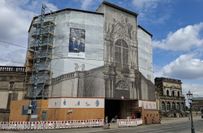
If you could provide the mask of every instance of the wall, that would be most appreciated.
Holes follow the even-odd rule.
[[[25,69],[24,67],[8,66],[0,66],[0,121],[8,121],[9,118],[10,106],[11,101],[14,100],[23,99],[25,94],[24,82],[25,76]]]
[[[79,71],[62,75],[53,79],[52,82],[52,87],[50,87],[50,97],[105,97],[105,88],[103,71],[103,67],[99,67],[99,68],[92,69],[88,71]]]
[[[137,52],[137,20],[136,16],[132,15],[128,13],[112,7],[104,4],[103,4],[97,9],[97,13],[98,12],[104,13],[104,38],[105,41],[104,42],[105,48],[104,53],[104,59],[106,64],[110,64],[114,62],[115,62],[115,53],[114,48],[115,43],[118,39],[122,39],[126,41],[127,44],[129,49],[128,58],[129,60],[128,65],[136,69],[137,69],[137,59],[138,61]],[[123,27],[122,28],[120,27],[119,26],[119,25]]]
[[[139,108],[141,108],[142,115],[141,116],[144,124],[151,124],[160,123],[160,119],[159,110],[157,108],[156,101],[151,101],[139,100],[138,103]]]
[[[55,21],[56,27],[55,25],[54,42],[54,46],[51,67],[53,74],[53,78],[54,78],[63,74],[69,73],[77,70],[81,70],[84,69],[87,70],[101,66],[104,64],[103,59],[103,15],[99,14],[90,13],[75,11],[66,11],[55,14]],[[78,58],[70,57],[69,54],[69,46],[70,28],[74,28],[83,29],[85,30],[85,58]],[[81,68],[84,63],[85,67]]]
[[[49,109],[48,112],[48,120],[80,120],[97,119],[104,119],[104,109],[100,108],[102,109],[97,109],[91,108],[93,109]]]
[[[139,70],[145,77],[146,78],[151,81],[154,82],[153,72],[152,57],[152,37],[142,29],[139,26],[138,29],[138,33],[137,31],[138,39],[138,60]]]
[[[99,67],[101,68],[93,69],[85,73],[84,78],[84,85],[83,89],[84,87],[83,93],[84,95],[82,96],[88,97],[105,97],[105,88],[104,75],[103,73],[104,69],[103,67]],[[83,95],[79,95],[81,96]]]
[[[9,121],[25,121],[29,120],[28,115],[22,115],[22,107],[25,105],[29,105],[29,100],[19,100],[17,101],[13,101],[11,102],[10,111]]]
[[[80,99],[82,98],[76,99],[78,98],[55,98],[57,99],[51,98],[53,99],[45,100],[37,100],[37,119],[38,121],[45,120],[78,120],[97,119],[103,119],[104,117],[104,99],[100,98],[94,98],[96,99],[90,98],[91,99],[86,98]],[[17,101],[12,101],[11,106],[11,110],[9,118],[10,121],[26,121],[30,120],[30,116],[25,114],[25,115],[22,114],[22,110],[23,106],[27,106],[30,104],[30,100],[19,100]],[[79,107],[73,103],[75,102],[76,104],[78,100],[81,100],[81,107]],[[67,100],[67,107],[63,105],[64,101],[64,99]],[[44,113],[46,114],[45,119],[43,119],[42,114]],[[99,100],[99,104],[100,105],[96,106],[96,101]],[[86,102],[88,102],[88,104],[92,104],[90,106],[86,106]],[[55,106],[55,102],[57,102],[57,105],[59,104],[60,106]]]
[[[50,88],[50,97],[77,97],[78,95],[78,75],[79,73],[77,72],[73,72],[75,73],[70,73],[62,75],[58,77],[57,77],[51,81],[53,82],[51,87]]]
[[[102,98],[52,98],[48,100],[48,120],[79,120],[96,119],[103,119],[104,117],[104,99]]]
[[[135,70],[138,69],[137,42],[137,19],[136,15],[130,14],[130,13],[110,5],[111,4],[103,4],[108,2],[103,2],[97,10],[97,12],[105,13],[104,14],[104,55],[105,67],[104,71],[105,83],[105,97],[110,98],[120,99],[122,97],[133,99],[137,98],[135,92],[136,94],[135,79]]]
[[[157,124],[161,122],[160,115],[159,116],[159,111],[157,110],[144,110],[143,108],[142,113],[142,119],[144,124]]]

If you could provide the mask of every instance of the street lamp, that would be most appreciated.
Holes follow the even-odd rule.
[[[193,122],[192,109],[192,101],[193,95],[189,90],[187,94],[186,93],[188,100],[188,101],[190,105],[190,109],[191,121],[191,133],[195,133]]]

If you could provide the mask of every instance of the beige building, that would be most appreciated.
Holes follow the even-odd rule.
[[[155,78],[156,94],[157,104],[160,111],[163,116],[174,117],[184,116],[185,114],[185,98],[183,94],[182,93],[182,84],[181,80],[174,79],[168,78],[162,78],[164,77],[158,78],[159,77]]]
[[[24,98],[25,93],[24,84],[25,73],[25,69],[24,67],[10,66],[0,66],[0,121],[7,121],[9,117],[8,118],[10,111],[10,105],[12,100],[20,100]]]

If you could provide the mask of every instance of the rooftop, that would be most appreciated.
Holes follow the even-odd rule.
[[[164,82],[165,81],[166,82],[177,83],[181,84],[182,83],[181,80],[177,79],[170,78],[162,77],[156,77],[155,80],[155,82],[160,81]]]
[[[104,0],[100,6],[103,4],[104,4],[117,9],[125,12],[135,16],[137,17],[139,15],[137,13],[127,9],[119,6],[117,5]]]
[[[195,100],[199,101],[203,101],[203,97],[193,97],[194,98],[191,100],[197,101]]]
[[[144,31],[152,37],[154,36],[148,31],[140,25],[138,25],[138,28],[142,29]]]

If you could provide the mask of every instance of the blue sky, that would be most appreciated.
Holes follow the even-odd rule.
[[[146,28],[150,32],[153,34],[153,57],[154,75],[181,79],[183,83],[183,92],[185,93],[190,90],[197,96],[203,96],[203,12],[203,0],[108,0],[108,1],[133,11],[139,13],[138,20],[139,24]],[[0,0],[0,61],[0,65],[23,65],[25,58],[25,54],[27,43],[27,31],[33,16],[38,15],[40,11],[41,2],[45,2],[50,9],[55,10],[66,8],[74,8],[94,11],[103,0]],[[15,45],[9,43],[14,43]]]

